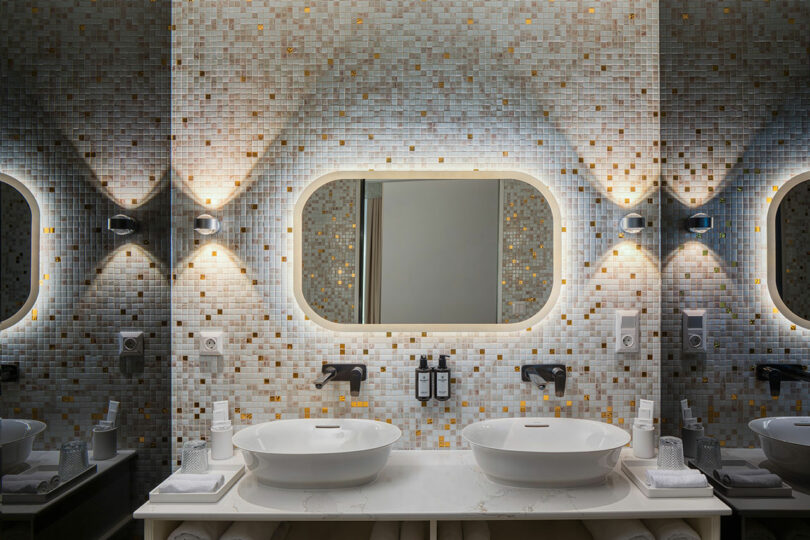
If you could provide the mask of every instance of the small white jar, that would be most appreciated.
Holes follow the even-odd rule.
[[[632,431],[632,447],[634,457],[642,459],[650,459],[655,457],[655,431],[652,425],[641,423],[634,423]]]
[[[233,428],[229,421],[228,425],[213,427],[211,429],[211,458],[215,460],[223,460],[233,457],[233,445],[232,440],[233,432]]]

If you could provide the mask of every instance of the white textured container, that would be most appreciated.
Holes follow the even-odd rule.
[[[534,487],[572,487],[602,483],[615,467],[619,459],[622,447],[630,441],[629,433],[613,425],[589,420],[564,418],[501,418],[474,423],[464,428],[462,435],[471,446],[477,463],[486,475],[495,482],[511,486]]]
[[[632,448],[634,457],[642,459],[650,459],[655,457],[655,429],[651,426],[640,426],[634,425],[632,429]]]
[[[358,419],[298,419],[294,420],[279,420],[250,426],[236,433],[232,442],[241,449],[247,467],[259,482],[278,487],[312,489],[346,487],[372,482],[387,462],[392,446],[401,436],[401,431],[395,426],[378,421]]]
[[[211,458],[215,460],[223,460],[233,457],[233,428],[232,425],[222,428],[211,428]]]

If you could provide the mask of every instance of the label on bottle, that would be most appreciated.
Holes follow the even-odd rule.
[[[449,373],[444,372],[440,372],[436,374],[436,397],[445,397],[449,396]]]
[[[429,398],[430,396],[430,373],[418,373],[418,381],[417,396]]]

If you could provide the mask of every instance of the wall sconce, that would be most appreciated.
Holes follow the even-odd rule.
[[[689,231],[698,234],[702,234],[707,232],[713,228],[713,218],[704,213],[698,213],[689,217],[686,222],[686,226]]]
[[[108,219],[107,224],[108,229],[117,235],[122,236],[130,234],[136,231],[138,227],[138,223],[135,219],[122,214],[118,214]]]
[[[219,219],[207,214],[203,214],[195,218],[194,223],[194,230],[201,235],[211,235],[219,232],[221,225]]]
[[[630,234],[637,234],[644,230],[645,226],[644,218],[639,213],[630,213],[623,217],[620,222],[620,227],[623,232]]]

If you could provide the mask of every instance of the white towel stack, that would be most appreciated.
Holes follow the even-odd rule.
[[[640,520],[628,519],[618,519],[614,520],[589,520],[584,522],[584,525],[591,534],[594,540],[656,540],[653,535]]]
[[[30,473],[14,475],[8,474],[2,477],[2,493],[37,493],[41,494],[46,493],[56,488],[60,483],[60,477],[54,472],[39,471]]]
[[[216,491],[224,484],[224,475],[215,473],[199,474],[185,474],[179,473],[171,476],[158,486],[158,491],[162,493],[208,493]]]
[[[169,536],[167,540],[219,540],[222,535],[231,523],[218,521],[185,521],[178,526]]]
[[[701,540],[700,535],[682,519],[668,519],[643,520],[643,523],[658,540]]]
[[[646,480],[647,484],[654,488],[699,488],[708,486],[708,482],[704,474],[695,469],[680,469],[676,470],[662,469],[647,469],[646,474]]]
[[[269,522],[234,522],[225,532],[219,540],[271,540],[280,523],[271,521]]]

